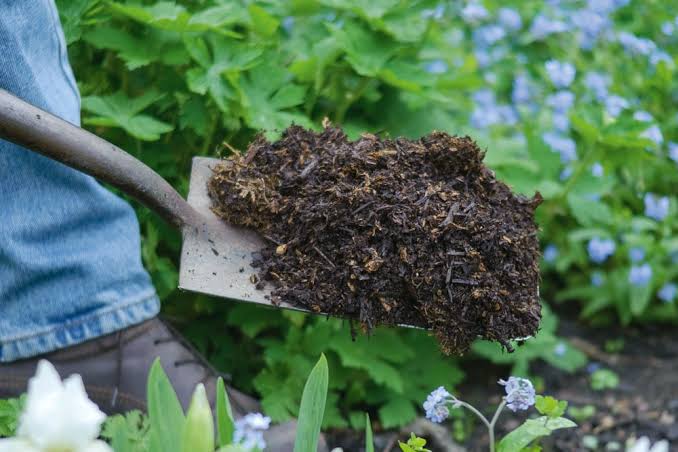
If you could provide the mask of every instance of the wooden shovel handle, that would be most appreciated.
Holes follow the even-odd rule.
[[[170,184],[148,166],[109,142],[81,128],[67,122],[24,101],[0,88],[0,138],[14,143],[90,175],[123,191],[157,213],[172,225],[181,228],[185,226],[199,226],[202,222],[201,217],[176,191]]]

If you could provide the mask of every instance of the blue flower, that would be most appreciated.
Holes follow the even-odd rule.
[[[603,101],[607,98],[608,92],[608,87],[610,83],[610,78],[602,73],[596,72],[590,72],[585,75],[584,82],[586,86],[594,95],[599,101]]]
[[[281,23],[283,29],[289,34],[291,33],[294,27],[295,18],[292,16],[287,16],[285,17],[284,17]]]
[[[673,283],[665,283],[660,289],[657,294],[659,299],[666,303],[672,303],[675,299],[678,294],[678,286]]]
[[[561,90],[547,97],[546,103],[557,112],[563,113],[568,111],[572,107],[574,103],[575,97],[574,93],[568,90]]]
[[[553,126],[557,131],[564,132],[569,132],[570,123],[569,118],[567,114],[557,112],[553,114],[552,119]]]
[[[563,342],[559,342],[554,348],[554,354],[559,357],[561,357],[565,355],[567,351],[567,346]]]
[[[597,41],[601,33],[610,26],[610,21],[604,15],[589,9],[584,9],[573,12],[571,22],[581,31],[581,36],[580,47],[586,50],[592,49]]]
[[[474,24],[478,23],[487,18],[489,14],[486,8],[481,4],[476,1],[471,1],[461,10],[461,15],[464,21],[470,24]]]
[[[594,177],[602,177],[604,173],[604,169],[602,165],[598,162],[596,162],[592,165],[591,170],[591,172]]]
[[[661,29],[662,33],[668,36],[672,35],[675,29],[675,25],[673,23],[666,21],[668,22],[665,22],[661,25]]]
[[[623,110],[629,107],[629,102],[625,99],[617,95],[609,95],[605,100],[605,106],[607,113],[611,116],[616,118],[621,112]]]
[[[570,166],[566,166],[561,172],[559,176],[561,181],[563,181],[567,179],[571,176],[573,172],[573,168]]]
[[[555,261],[558,256],[559,252],[557,247],[553,244],[550,244],[545,247],[543,254],[543,257],[545,261],[550,263]]]
[[[639,110],[635,112],[634,113],[633,117],[635,121],[643,122],[652,122],[654,119],[652,115],[648,112],[643,110]]]
[[[669,198],[666,196],[662,197],[655,195],[651,193],[646,193],[644,197],[645,215],[657,221],[661,221],[667,216],[669,208]]]
[[[655,124],[650,127],[640,134],[640,136],[648,139],[654,142],[655,144],[660,145],[663,143],[663,135],[659,126]]]
[[[262,433],[269,428],[271,419],[259,413],[250,413],[235,421],[233,437],[233,442],[240,445],[246,450],[256,449],[265,450],[266,444]]]
[[[644,248],[640,247],[634,247],[629,250],[629,257],[632,262],[638,262],[643,260],[645,256],[645,252]]]
[[[507,402],[507,406],[511,411],[515,412],[519,410],[526,410],[535,403],[535,390],[530,380],[523,378],[510,376],[508,381],[503,380],[499,380],[498,384],[505,386],[506,395],[503,399]]]
[[[435,74],[439,74],[444,73],[448,71],[448,65],[444,60],[440,59],[436,59],[431,61],[426,64],[424,68],[428,73]]]
[[[568,27],[566,23],[559,20],[553,20],[543,15],[539,14],[535,18],[532,23],[529,31],[535,40],[542,40],[548,36],[555,33],[560,33],[568,31]]]
[[[490,46],[503,39],[506,35],[506,31],[501,26],[492,24],[494,25],[487,25],[480,27],[476,28],[473,32],[473,40],[476,45],[481,48]]]
[[[620,32],[617,37],[618,41],[624,48],[626,52],[632,55],[638,55],[649,56],[656,48],[656,44],[652,40],[645,38],[640,38],[628,32]]]
[[[668,150],[669,158],[678,164],[678,143],[673,142],[669,142],[668,145]]]
[[[501,25],[507,29],[512,31],[516,31],[522,29],[522,20],[520,14],[516,10],[509,8],[501,8],[498,12],[498,20]]]
[[[650,58],[650,62],[653,66],[663,62],[670,66],[673,65],[673,58],[666,52],[660,49],[656,49],[651,53]]]
[[[643,286],[647,285],[651,278],[652,274],[652,267],[646,263],[639,266],[632,266],[629,273],[629,283],[635,286]]]
[[[550,146],[552,150],[560,154],[562,162],[567,163],[577,159],[576,149],[576,143],[571,139],[556,132],[545,132],[542,136],[543,141]]]
[[[420,16],[424,19],[441,20],[443,16],[445,11],[445,5],[441,3],[441,4],[437,5],[434,9],[423,9]]]
[[[576,69],[571,63],[554,60],[550,60],[545,63],[546,71],[551,81],[556,88],[567,88],[573,81],[576,74]]]
[[[592,374],[598,370],[599,370],[603,367],[602,366],[600,363],[596,362],[590,362],[586,367],[585,369],[587,373]]]
[[[511,96],[514,103],[519,105],[523,104],[527,104],[531,99],[531,90],[529,78],[523,74],[518,74],[515,78],[513,83],[513,87]]]
[[[599,287],[603,285],[604,279],[603,275],[601,272],[595,271],[591,276],[591,284],[595,287]]]
[[[454,397],[442,386],[439,387],[428,395],[426,400],[423,404],[426,414],[426,418],[435,423],[442,423],[449,415],[449,411],[448,404],[454,401]]]
[[[615,252],[616,246],[614,241],[610,239],[602,239],[598,237],[593,237],[588,243],[587,248],[590,259],[595,263],[599,264],[603,262]]]

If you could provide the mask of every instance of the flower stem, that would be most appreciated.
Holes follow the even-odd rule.
[[[506,401],[502,399],[502,401],[495,412],[491,421],[490,421],[479,411],[474,407],[466,402],[460,400],[455,398],[454,403],[458,405],[463,406],[468,409],[472,412],[484,423],[488,430],[489,436],[489,448],[490,452],[495,452],[495,441],[494,428],[497,421],[503,409],[506,405]]]
[[[495,440],[494,429],[497,421],[501,413],[506,405],[506,401],[502,399],[502,401],[495,412],[491,421],[489,425],[489,434],[490,448],[490,452],[494,452],[495,448]]]

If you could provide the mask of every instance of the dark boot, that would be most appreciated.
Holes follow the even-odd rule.
[[[195,386],[199,383],[204,383],[209,397],[214,402],[216,381],[219,374],[179,333],[163,321],[156,318],[133,327],[74,346],[36,357],[0,365],[0,398],[12,398],[26,392],[28,379],[34,375],[39,360],[45,359],[51,362],[63,378],[75,373],[81,374],[88,395],[106,414],[114,414],[136,409],[146,411],[146,384],[150,367],[155,359],[159,357],[165,371],[173,385],[181,404],[187,409]],[[294,422],[272,427],[266,434],[267,451],[288,452],[293,450]],[[250,412],[261,411],[260,405],[255,399],[229,387],[228,392],[234,416],[239,418]],[[322,440],[318,451],[327,450]]]

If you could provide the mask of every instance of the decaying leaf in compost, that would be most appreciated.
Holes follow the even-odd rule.
[[[539,248],[533,212],[542,199],[538,194],[532,200],[512,193],[482,162],[484,154],[470,138],[435,132],[414,141],[402,138],[383,140],[369,133],[352,143],[340,129],[329,126],[317,133],[292,125],[275,144],[258,137],[249,147],[246,154],[229,157],[216,167],[208,186],[215,213],[230,223],[256,229],[269,243],[253,261],[262,280],[274,284],[273,303],[283,301],[317,312],[357,319],[367,331],[379,324],[409,324],[432,329],[445,353],[463,353],[478,335],[508,346],[511,339],[536,334],[540,320],[539,289]]]

